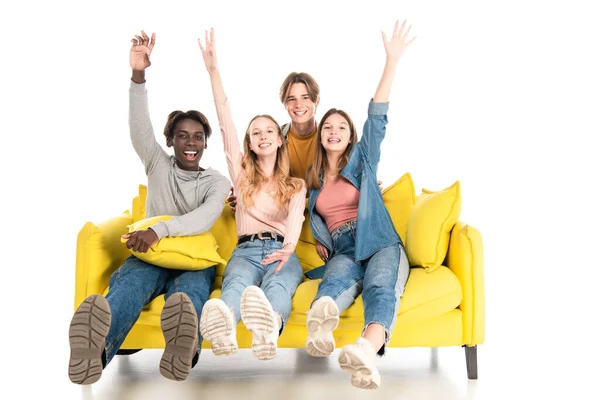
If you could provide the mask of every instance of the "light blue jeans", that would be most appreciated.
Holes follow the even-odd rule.
[[[385,343],[388,343],[393,329],[409,272],[409,264],[406,253],[402,245],[391,246],[382,248],[368,259],[360,262],[355,262],[355,238],[356,224],[354,220],[343,225],[332,232],[333,246],[332,256],[326,264],[323,279],[320,283],[315,300],[324,296],[328,296],[332,298],[341,312],[350,307],[358,295],[362,294],[364,309],[364,329],[373,323],[383,325],[386,334]]]
[[[181,292],[187,294],[194,306],[199,320],[202,308],[207,300],[214,285],[215,275],[215,266],[202,270],[192,271],[161,268],[147,263],[131,255],[120,268],[112,273],[109,284],[109,291],[106,297],[111,309],[112,321],[110,329],[106,339],[105,348],[106,365],[111,361],[142,312],[144,306],[161,294],[165,294],[165,301],[172,293]],[[199,349],[203,339],[199,336]]]
[[[282,319],[282,331],[290,315],[292,306],[292,299],[297,287],[303,281],[303,270],[295,253],[292,254],[287,262],[278,273],[274,273],[279,261],[266,265],[260,265],[265,256],[282,248],[282,243],[272,239],[264,240],[257,240],[241,243],[236,247],[226,267],[223,278],[221,299],[233,312],[238,323],[241,319],[240,302],[243,291],[249,286],[255,285],[261,288],[275,311]]]

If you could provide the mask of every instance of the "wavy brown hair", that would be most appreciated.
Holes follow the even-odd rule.
[[[317,136],[315,144],[316,148],[314,154],[314,159],[312,165],[308,168],[306,177],[307,189],[321,189],[320,177],[328,166],[327,156],[326,151],[321,142],[322,140],[322,132],[323,126],[327,120],[331,115],[338,114],[346,120],[349,126],[350,134],[349,142],[344,152],[338,161],[338,165],[334,167],[339,171],[343,169],[348,162],[350,154],[354,146],[357,142],[357,135],[355,126],[352,120],[346,112],[342,110],[331,108],[323,116],[317,130]]]
[[[277,187],[275,197],[280,205],[287,205],[293,195],[297,193],[303,188],[304,184],[302,179],[291,177],[287,145],[280,126],[272,116],[264,114],[260,114],[252,118],[248,125],[244,139],[244,153],[242,161],[242,167],[245,171],[245,175],[243,180],[240,184],[240,192],[245,205],[250,208],[254,203],[254,197],[259,191],[261,186],[267,178],[259,167],[257,155],[250,148],[250,128],[253,122],[259,118],[266,118],[272,121],[278,129],[278,135],[283,144],[278,148],[273,177],[274,175]]]

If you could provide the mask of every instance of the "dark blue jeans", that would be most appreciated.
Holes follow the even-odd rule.
[[[161,294],[165,294],[165,300],[173,293],[182,292],[188,295],[196,310],[199,320],[202,308],[209,297],[214,285],[215,275],[215,265],[203,270],[193,271],[169,269],[158,267],[147,263],[132,255],[126,259],[123,265],[112,274],[109,284],[109,291],[106,297],[112,311],[112,321],[105,345],[106,365],[111,361],[142,312],[143,307]],[[201,346],[202,340],[200,336],[198,346]]]

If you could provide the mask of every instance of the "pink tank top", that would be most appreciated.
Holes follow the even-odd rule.
[[[329,232],[333,232],[337,228],[347,222],[357,220],[359,197],[360,192],[349,181],[342,177],[338,177],[336,180],[327,182],[316,201],[316,211],[325,219]]]

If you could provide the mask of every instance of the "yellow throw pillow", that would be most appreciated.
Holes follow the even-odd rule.
[[[406,243],[406,235],[408,220],[416,200],[414,184],[411,175],[407,172],[391,185],[383,190],[383,201],[389,213],[395,228],[404,243]]]
[[[220,263],[226,263],[217,252],[218,245],[212,233],[207,232],[202,234],[191,236],[165,237],[160,240],[145,253],[136,252],[130,249],[130,252],[140,259],[150,264],[170,269],[189,270],[200,270],[214,265]],[[171,216],[156,216],[135,222],[127,226],[129,233],[139,230],[143,230],[161,221],[167,221],[171,219]],[[124,244],[126,240],[122,238],[121,240]]]
[[[408,219],[406,248],[411,266],[423,266],[429,273],[441,266],[446,256],[448,249],[451,230],[458,219],[461,209],[460,181],[456,182],[447,188],[438,192],[422,189],[422,194],[417,198],[416,203]]]

